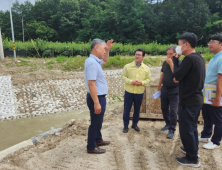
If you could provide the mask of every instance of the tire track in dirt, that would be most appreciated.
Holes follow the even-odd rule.
[[[108,131],[110,131],[109,135],[109,139],[111,139],[111,145],[109,145],[109,148],[106,154],[108,155],[107,164],[111,165],[110,166],[109,169],[112,170],[126,170],[126,162],[125,162],[123,154],[124,150],[124,146],[123,142],[119,140],[122,137],[118,134],[121,132],[117,132],[111,129]]]
[[[146,128],[142,128],[140,132],[137,132],[133,130],[130,131],[127,136],[129,143],[130,144],[129,149],[132,150],[133,155],[132,155],[134,162],[133,160],[133,165],[131,165],[131,169],[140,170],[158,169],[160,168],[156,166],[157,164],[155,160],[156,160],[156,153],[154,144],[155,142],[155,133],[154,135],[153,130],[155,127],[155,123],[153,122],[149,122],[149,124],[145,124],[148,122],[144,122],[142,121],[138,124],[143,124],[143,127],[144,127],[144,123]]]
[[[138,158],[137,154],[138,150],[137,141],[135,139],[135,134],[139,132],[134,131],[134,129],[130,128],[128,133],[127,134],[126,151],[124,155],[125,159],[125,162],[127,162],[127,169],[134,170],[134,169],[137,170],[138,168],[137,162]]]
[[[164,132],[161,131],[161,127],[158,126],[158,122],[156,120],[151,126],[149,131],[151,135],[152,136],[153,136],[152,146],[151,149],[152,149],[151,152],[152,158],[150,155],[152,162],[153,160],[152,167],[152,168],[155,167],[155,169],[159,169],[164,170],[170,169],[170,167],[167,162],[167,158],[169,157],[169,153],[165,153],[165,148],[169,147],[170,146],[166,146],[166,141],[167,143],[169,139],[166,139],[165,136]],[[165,137],[162,137],[163,136]]]
[[[143,149],[140,149],[136,151],[135,154],[135,165],[134,165],[136,170],[147,170],[148,168],[148,162],[149,164],[148,159],[146,153],[147,151]]]

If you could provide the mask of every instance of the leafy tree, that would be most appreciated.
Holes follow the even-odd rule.
[[[50,40],[52,37],[57,36],[57,32],[53,29],[47,26],[46,22],[44,21],[39,21],[39,22],[34,20],[33,22],[29,23],[27,23],[27,29],[32,36],[33,39],[35,39],[39,38],[45,40]]]
[[[59,22],[57,24],[59,25],[58,29],[60,42],[61,41],[75,41],[75,40],[77,37],[77,31],[79,28],[79,12],[80,14],[79,4],[78,0],[61,0],[59,6],[59,10],[56,15],[56,17],[60,18]]]
[[[112,38],[117,42],[136,44],[153,42],[168,44],[177,43],[177,39],[179,35],[186,31],[195,32],[200,40],[198,44],[206,45],[208,35],[217,32],[222,32],[221,24],[222,10],[222,0],[133,0],[38,0],[33,6],[28,0],[22,4],[17,1],[13,4],[12,11],[15,36],[15,40],[22,40],[22,17],[27,30],[25,40],[29,39],[28,32],[32,39],[39,38],[50,41],[58,41],[65,42],[69,41],[82,42],[87,42],[92,39],[97,37],[106,40]],[[2,29],[2,33],[7,37],[11,38],[11,28],[9,11],[0,11],[0,25]]]

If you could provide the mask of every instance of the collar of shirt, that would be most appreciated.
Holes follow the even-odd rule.
[[[90,57],[91,57],[95,59],[100,65],[102,64],[102,60],[95,56],[96,55],[90,54],[89,58]]]
[[[215,58],[220,57],[218,56],[222,55],[222,51],[218,53],[213,56]]]
[[[143,63],[139,64],[136,62],[135,61],[135,64],[139,69],[140,65],[141,67]]]

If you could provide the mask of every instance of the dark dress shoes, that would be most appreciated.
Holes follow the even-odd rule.
[[[111,144],[110,143],[110,141],[104,141],[102,140],[101,142],[97,143],[97,146],[103,146]]]
[[[95,149],[91,150],[87,150],[87,153],[94,154],[101,154],[107,152],[105,151],[107,150],[103,149],[96,147]]]
[[[123,129],[123,133],[127,133],[128,131],[128,127],[124,127]]]
[[[136,131],[140,131],[139,127],[136,125],[132,125],[132,128]]]

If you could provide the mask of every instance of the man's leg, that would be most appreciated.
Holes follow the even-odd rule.
[[[213,124],[215,125],[214,129],[214,133],[211,140],[214,144],[219,145],[220,145],[220,142],[222,138],[222,107],[214,107],[210,105],[209,106],[210,110],[211,108],[211,113],[209,114],[213,114],[211,116]]]
[[[95,141],[97,133],[96,135],[96,133],[94,125],[96,122],[95,118],[96,119],[95,115],[96,116],[94,113],[94,103],[90,95],[91,94],[87,94],[87,105],[90,111],[90,122],[91,122],[88,129],[88,135],[87,146],[87,150],[91,150],[95,149],[96,145],[96,141]]]
[[[167,90],[164,86],[162,86],[161,91],[161,108],[164,120],[165,120],[166,125],[169,125],[170,123],[169,108],[169,101],[168,97]]]
[[[213,127],[211,111],[210,105],[206,104],[203,104],[202,110],[202,114],[204,121],[204,125],[203,129],[201,133],[201,138],[210,138],[212,134],[212,129]]]
[[[177,114],[178,102],[179,98],[178,93],[178,88],[175,88],[171,90],[169,94],[170,111],[170,122],[169,126],[170,125],[169,129],[175,131],[177,122]]]
[[[198,159],[198,138],[197,123],[199,115],[200,110],[202,106],[203,105],[199,106],[185,107],[179,106],[179,128],[181,140],[183,144],[184,148],[186,152],[186,156],[188,160],[193,161],[197,161]]]
[[[103,116],[104,116],[104,112],[102,112],[99,114],[95,114],[94,111],[94,103],[90,95],[91,94],[87,94],[87,104],[90,111],[90,113],[91,123],[89,127],[88,132],[87,150],[91,150],[95,149],[96,145],[97,138],[98,140],[102,140],[99,138],[102,138],[101,133],[99,134],[102,124]]]
[[[132,106],[133,100],[133,94],[126,91],[125,90],[124,100],[124,104],[123,119],[124,127],[128,127],[129,123],[129,119],[130,111]]]
[[[135,126],[137,126],[139,119],[140,112],[140,108],[142,103],[144,93],[142,94],[134,94],[134,101],[133,99],[134,105],[134,110],[133,119],[133,123],[131,123]]]
[[[104,115],[106,108],[106,98],[104,97],[99,97],[99,101],[101,106],[101,112],[98,118],[98,127],[97,125],[98,129],[98,135],[97,136],[96,143],[98,143],[102,141],[102,137],[101,130],[103,121]]]

